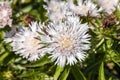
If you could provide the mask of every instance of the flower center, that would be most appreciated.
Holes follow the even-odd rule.
[[[53,7],[55,12],[59,12],[60,11],[60,7],[56,5]]]
[[[72,45],[72,41],[68,38],[63,38],[61,41],[62,46],[65,48],[70,48]]]
[[[34,38],[33,39],[32,38],[30,42],[31,46],[35,47],[38,46],[39,42],[40,41]]]
[[[81,6],[82,11],[85,13],[87,13],[89,9],[87,6]]]
[[[30,50],[35,48],[38,47],[39,43],[39,42],[40,41],[35,38],[29,38],[31,39],[26,39],[26,41],[24,42],[26,46],[27,49]]]

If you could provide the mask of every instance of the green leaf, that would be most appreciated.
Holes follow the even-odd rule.
[[[4,61],[4,60],[9,54],[10,53],[6,52],[1,55],[0,56],[0,63]]]
[[[75,78],[75,80],[87,80],[83,73],[80,71],[79,67],[75,66],[73,67],[72,68],[72,73]]]
[[[4,59],[3,63],[6,64],[10,63],[15,57],[16,55],[13,53],[9,52],[9,53]]]
[[[115,63],[120,67],[120,64],[115,60],[112,61]]]
[[[70,68],[68,66],[61,75],[59,79],[60,80],[66,80],[69,74],[70,70]]]
[[[30,5],[22,9],[22,12],[26,13],[30,11],[32,8],[32,6]]]
[[[96,51],[97,48],[98,50],[99,46],[100,48],[103,43],[104,43],[105,39],[103,39],[105,38],[101,39],[99,43],[97,44],[93,50],[94,51]]]
[[[105,80],[104,71],[104,63],[102,62],[99,69],[99,75],[98,80]]]
[[[119,20],[120,18],[120,11],[118,10],[119,11],[115,11],[115,14]]]
[[[51,61],[46,54],[44,57],[37,61],[30,64],[31,65],[26,65],[26,67],[37,67],[44,66],[46,64],[51,63]]]
[[[63,68],[59,66],[57,66],[56,71],[54,75],[54,80],[58,80],[58,78],[63,70],[65,68]]]
[[[5,34],[4,33],[3,31],[0,31],[0,40],[4,39]]]
[[[0,46],[0,55],[4,53],[5,51],[5,49],[3,45],[1,43]]]
[[[112,80],[112,77],[111,77],[107,80]]]

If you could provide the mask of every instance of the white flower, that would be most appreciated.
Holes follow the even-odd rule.
[[[11,18],[12,14],[11,3],[9,2],[0,2],[0,28],[3,28],[7,25],[11,26],[12,24],[12,19]]]
[[[85,51],[89,49],[90,49],[90,44],[89,39],[90,41],[90,35],[86,32],[88,32],[88,26],[85,22],[85,24],[80,24],[79,19],[79,17],[73,16],[68,16],[66,20],[63,22],[55,23],[57,22],[52,23],[51,22],[46,30],[50,36],[49,40],[50,44],[49,44],[48,48],[51,49],[51,53],[49,54],[51,54],[50,58],[53,59],[51,60],[56,62],[54,63],[63,67],[66,65],[73,65],[77,63],[78,61],[82,62],[82,60],[84,60],[86,56]]]
[[[90,1],[92,0],[87,0],[83,2],[83,0],[78,0],[78,5],[76,5],[72,2],[74,1],[72,0],[69,1],[70,9],[74,11],[73,12],[79,15],[83,16],[87,16],[88,14],[92,17],[99,17],[99,13],[101,10],[102,9],[97,9],[97,5],[96,5],[92,2]]]
[[[109,14],[110,14],[115,11],[116,8],[114,8],[118,5],[119,1],[117,0],[98,0],[98,3],[105,11],[106,12]]]
[[[23,56],[23,58],[26,58],[30,61],[35,61],[41,57],[44,56],[47,50],[44,48],[40,48],[44,46],[43,44],[39,44],[41,43],[40,36],[38,35],[41,35],[37,33],[40,31],[41,33],[41,31],[40,27],[44,26],[40,23],[41,24],[37,24],[37,22],[33,22],[28,26],[30,27],[20,27],[20,28],[13,37],[9,36],[6,37],[8,38],[4,39],[8,42],[12,41],[11,44],[12,48],[13,46],[13,51],[15,51],[15,53],[21,55],[19,56]],[[12,34],[14,32],[13,30]]]
[[[58,21],[63,19],[67,13],[68,9],[68,8],[67,4],[68,5],[65,1],[53,0],[48,1],[50,0],[44,0],[47,4],[48,5],[43,7],[47,10],[47,17],[52,21]],[[68,11],[68,13],[69,13],[69,12]]]

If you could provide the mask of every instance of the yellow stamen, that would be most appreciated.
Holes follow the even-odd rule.
[[[61,43],[64,48],[68,48],[72,46],[72,43],[70,39],[68,38],[63,38],[61,41]]]
[[[34,38],[30,41],[32,43],[30,44],[34,46],[32,47],[35,47],[39,45],[39,40]]]

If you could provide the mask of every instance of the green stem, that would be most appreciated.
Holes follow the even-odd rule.
[[[105,39],[104,38],[102,39],[101,40],[96,46],[93,50],[94,53],[96,50],[97,49],[104,43]]]

